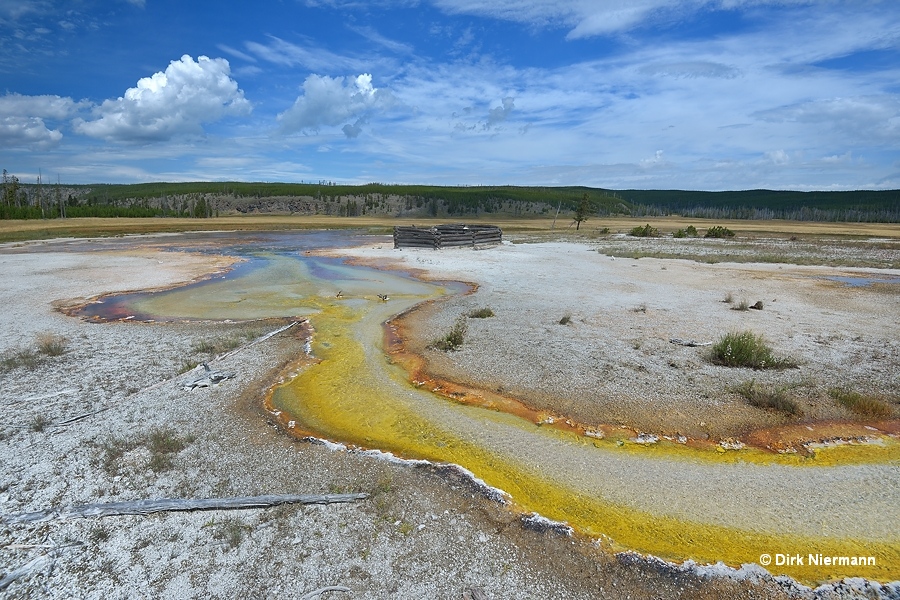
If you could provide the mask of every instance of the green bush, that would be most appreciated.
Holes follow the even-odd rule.
[[[658,229],[654,228],[649,224],[642,227],[638,226],[634,227],[628,234],[635,237],[657,237],[659,233]]]
[[[469,318],[479,318],[479,319],[492,317],[495,316],[491,308],[487,307],[479,309],[473,311],[468,314]]]
[[[729,229],[725,227],[721,226],[713,226],[708,229],[704,237],[709,238],[719,238],[734,237],[735,233]]]
[[[890,417],[893,411],[889,405],[881,399],[871,396],[867,396],[854,391],[840,388],[836,388],[829,391],[829,394],[840,404],[852,412],[863,417],[884,418]]]
[[[780,389],[772,390],[756,386],[755,381],[751,380],[734,388],[733,391],[744,397],[750,405],[758,408],[778,411],[791,416],[800,416],[802,412],[798,405],[792,398],[788,397],[784,389]]]
[[[715,364],[731,367],[743,367],[757,369],[779,369],[792,368],[797,366],[795,362],[789,359],[774,356],[772,349],[766,344],[763,338],[749,331],[737,333],[729,333],[722,337],[711,349],[709,359]]]

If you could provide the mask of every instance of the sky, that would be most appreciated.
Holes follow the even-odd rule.
[[[251,3],[169,0],[0,0],[0,166],[23,182],[120,183],[167,181],[250,181],[483,185],[582,185],[607,188],[714,190],[756,189],[827,190],[900,188],[900,4],[895,0],[263,0]]]

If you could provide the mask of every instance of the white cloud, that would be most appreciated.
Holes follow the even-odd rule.
[[[172,61],[165,71],[139,80],[136,87],[128,89],[123,97],[113,100],[107,100],[94,109],[96,120],[88,121],[77,119],[74,124],[76,132],[111,141],[153,141],[166,140],[183,135],[202,133],[202,124],[216,121],[227,115],[247,115],[252,108],[231,76],[229,64],[224,58],[212,59],[201,55],[195,63],[192,57],[185,55],[178,61]]]
[[[83,107],[85,103],[77,103],[70,98],[53,95],[45,95],[31,96],[12,93],[0,97],[0,117],[9,116],[25,116],[55,119],[63,119],[72,115],[78,108]]]
[[[897,146],[900,142],[900,96],[894,95],[835,98],[823,99],[798,103],[757,112],[753,116],[765,121],[777,123],[793,123],[831,130],[843,135],[846,144],[882,142]]]
[[[57,129],[52,130],[47,127],[42,119],[38,117],[0,116],[0,145],[7,148],[22,147],[33,149],[46,149],[57,145],[64,135]]]
[[[494,0],[487,2],[480,0],[431,0],[437,7],[449,13],[475,15],[523,23],[540,27],[552,26],[569,28],[568,39],[574,39],[615,33],[629,30],[639,25],[657,20],[673,20],[702,9],[721,9],[730,10],[763,5],[789,6],[815,4],[817,0],[681,0],[677,3],[670,0]]]
[[[22,147],[32,149],[46,149],[57,145],[63,137],[60,130],[47,125],[46,120],[57,121],[69,118],[80,108],[84,107],[86,103],[77,103],[70,98],[51,95],[30,96],[18,94],[8,94],[0,98],[0,145],[9,148]]]
[[[339,55],[311,44],[305,45],[295,44],[274,36],[269,36],[269,43],[248,42],[244,45],[250,53],[261,59],[278,65],[290,67],[301,66],[313,71],[358,71],[362,69],[367,61]]]
[[[373,87],[371,74],[362,74],[354,79],[335,78],[313,74],[306,78],[302,86],[303,94],[299,96],[291,107],[277,116],[282,130],[286,133],[317,131],[321,126],[336,126],[344,124],[343,131],[348,138],[358,137],[369,113],[389,107],[392,102],[390,94]],[[354,119],[353,125],[347,122]]]
[[[641,68],[641,72],[648,75],[659,75],[677,78],[719,78],[730,79],[740,76],[741,72],[738,68],[720,63],[700,60],[650,64]]]

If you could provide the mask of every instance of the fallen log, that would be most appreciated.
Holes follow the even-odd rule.
[[[81,505],[68,508],[54,508],[28,513],[21,513],[0,517],[0,521],[6,524],[37,523],[53,520],[130,515],[144,516],[161,512],[175,512],[261,508],[287,504],[319,504],[346,503],[369,498],[367,493],[304,495],[269,495],[242,497],[199,499],[153,499]]]

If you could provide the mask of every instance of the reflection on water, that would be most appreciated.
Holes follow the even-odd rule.
[[[270,317],[309,317],[316,332],[311,348],[319,363],[306,368],[296,378],[275,390],[271,401],[303,430],[331,440],[395,452],[401,456],[461,464],[489,484],[510,493],[517,508],[569,523],[581,532],[607,538],[615,549],[632,549],[676,560],[723,561],[736,566],[773,551],[821,552],[827,555],[879,554],[878,566],[838,572],[806,565],[775,569],[809,581],[837,575],[860,575],[884,579],[900,577],[900,551],[896,531],[883,524],[900,519],[899,506],[883,507],[876,524],[859,507],[830,505],[825,491],[834,479],[830,468],[799,468],[800,457],[780,457],[781,464],[755,464],[734,459],[712,462],[689,456],[682,446],[661,444],[651,449],[612,440],[597,440],[537,425],[509,414],[453,403],[413,384],[382,350],[382,322],[420,302],[455,291],[453,286],[420,281],[402,274],[346,264],[340,259],[308,256],[306,249],[345,245],[348,240],[337,234],[196,235],[168,245],[173,248],[225,253],[245,259],[229,273],[165,292],[124,295],[86,306],[84,316],[154,319],[252,319]],[[867,495],[898,475],[896,465],[873,465],[862,471],[850,469],[841,477]],[[771,474],[791,483],[790,494],[774,493]],[[783,509],[784,499],[804,498],[804,504]]]

